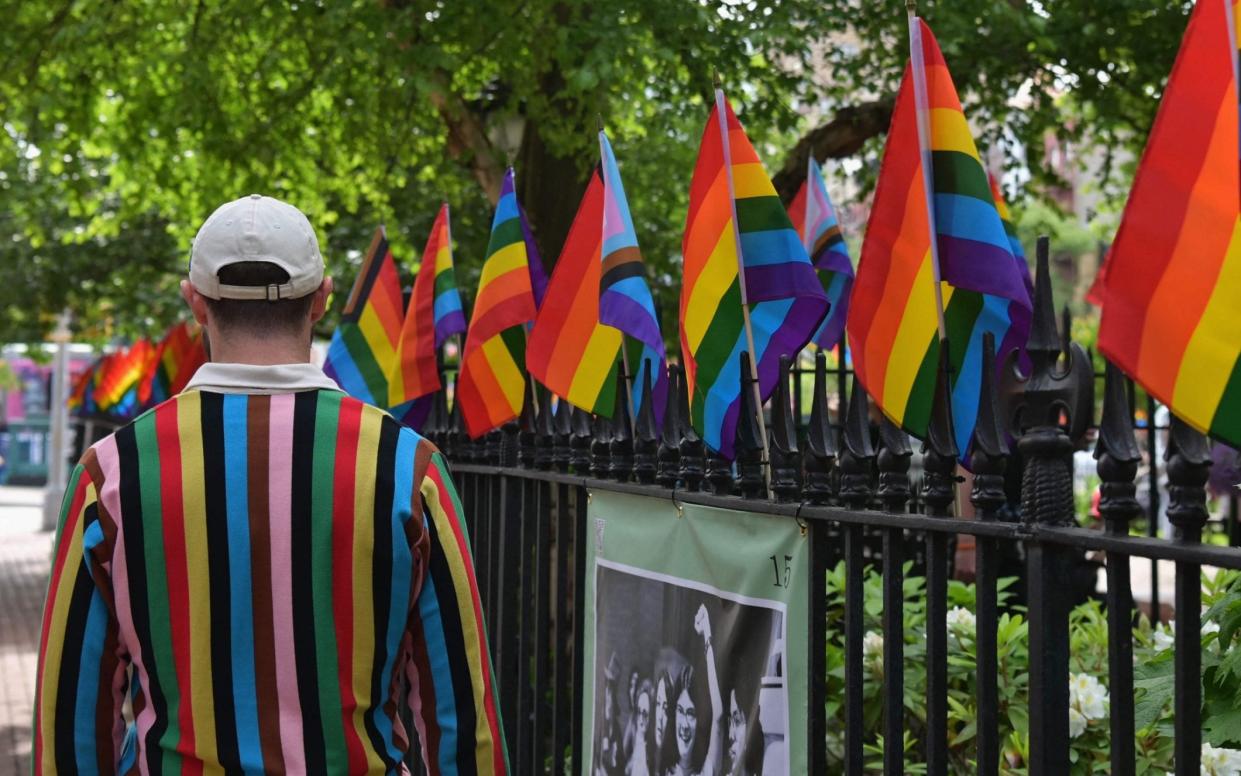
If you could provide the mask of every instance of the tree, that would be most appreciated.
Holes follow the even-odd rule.
[[[472,292],[487,240],[492,202],[508,155],[517,168],[519,191],[549,267],[559,250],[597,151],[594,129],[600,116],[614,141],[660,304],[676,310],[680,235],[692,166],[717,71],[785,197],[799,185],[807,154],[861,157],[872,174],[906,53],[904,12],[897,4],[842,0],[632,0],[602,5],[584,0],[362,0],[281,3],[70,0],[59,3],[9,1],[0,30],[0,92],[5,132],[0,145],[0,340],[39,338],[62,307],[72,309],[84,337],[145,333],[165,325],[178,313],[175,294],[194,231],[215,205],[256,190],[288,199],[312,215],[332,272],[346,288],[371,229],[384,222],[404,270],[411,270],[441,198],[451,203],[462,289]],[[1134,149],[1141,146],[1188,11],[1153,0],[956,0],[924,4],[972,117],[989,141],[1023,145],[1036,165],[1044,131]]]

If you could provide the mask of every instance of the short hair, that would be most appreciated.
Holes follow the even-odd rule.
[[[292,299],[262,300],[206,299],[207,305],[218,328],[225,332],[266,333],[281,335],[300,334],[307,322],[313,300],[313,293]],[[228,264],[220,269],[218,275],[221,284],[260,287],[287,283],[290,278],[286,271],[274,263],[263,261],[247,261]]]

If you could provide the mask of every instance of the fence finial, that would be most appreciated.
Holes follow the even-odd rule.
[[[763,450],[765,446],[757,420],[757,415],[763,408],[755,406],[754,393],[749,384],[752,374],[750,353],[743,351],[740,358],[741,384],[740,409],[736,432],[736,449],[737,483],[744,498],[762,498],[765,490],[765,480],[763,468]]]
[[[535,447],[535,453],[534,464],[537,469],[548,470],[552,468],[554,455],[554,428],[551,401],[551,391],[545,387],[538,394],[538,412],[535,426],[536,428],[534,441]]]
[[[921,491],[922,499],[928,509],[928,513],[942,516],[950,514],[954,498],[954,487],[957,480],[955,473],[959,450],[955,439],[946,349],[940,350],[941,356],[936,381],[926,439],[923,446],[923,463],[924,473]]]
[[[562,472],[569,471],[571,460],[572,430],[572,405],[562,398],[557,400],[553,423],[554,433],[553,462],[556,469]]]
[[[908,434],[885,415],[880,419],[879,434],[880,445],[877,456],[878,486],[876,494],[889,512],[905,512],[910,493],[910,486],[908,474],[912,452]]]
[[[871,462],[875,455],[872,440],[869,419],[869,399],[855,373],[851,389],[844,427],[844,443],[840,460],[840,497],[848,507],[861,510],[867,507],[872,494],[871,473]]]
[[[680,461],[679,478],[687,490],[696,491],[702,487],[705,467],[705,445],[694,428],[689,406],[689,385],[682,368],[677,366],[681,388],[677,415],[680,423],[678,430],[680,435],[679,450]]]
[[[537,392],[532,377],[527,373],[525,377],[524,395],[522,409],[517,422],[518,428],[518,461],[524,467],[530,468],[534,466],[536,457],[537,409]]]
[[[805,471],[805,496],[812,504],[827,504],[833,494],[832,476],[838,454],[835,433],[831,425],[827,394],[826,356],[821,350],[816,355],[811,410],[807,432],[803,463]]]
[[[668,386],[657,458],[658,459],[656,481],[661,487],[674,488],[677,484],[680,461],[680,430],[683,422],[680,411],[682,384],[681,369],[679,365],[669,365],[667,372]]]
[[[603,479],[608,476],[610,469],[610,446],[612,435],[612,422],[606,417],[599,415],[594,415],[592,425],[590,446],[590,472],[593,477]]]
[[[1132,413],[1125,379],[1119,368],[1109,361],[1106,365],[1103,408],[1094,454],[1101,483],[1100,488],[1099,513],[1107,522],[1110,529],[1127,535],[1127,524],[1140,513],[1141,508],[1136,499],[1135,479],[1141,458],[1140,449],[1134,434]]]
[[[577,407],[571,407],[571,418],[572,424],[570,454],[570,466],[575,473],[584,476],[590,475],[593,439],[591,414]]]
[[[984,334],[980,401],[970,449],[971,467],[975,476],[971,490],[970,499],[984,519],[992,516],[1005,502],[1004,477],[1009,451],[1005,430],[1001,420],[995,379],[996,365],[994,335],[989,332]]]
[[[640,405],[635,424],[635,432],[633,444],[633,472],[637,481],[644,484],[651,484],[655,482],[656,474],[656,462],[658,443],[654,411],[652,406],[651,377],[652,363],[650,359],[643,359],[639,375],[640,383]]]
[[[631,416],[631,397],[628,390],[629,380],[623,366],[617,371],[617,380],[615,402],[611,426],[611,437],[609,449],[610,457],[608,472],[612,479],[622,482],[627,482],[632,472],[634,448],[633,426]]]
[[[793,419],[790,385],[792,358],[784,354],[779,360],[779,378],[771,406],[770,443],[769,447],[771,456],[770,467],[772,489],[779,501],[795,501],[800,489],[799,453],[796,427]]]

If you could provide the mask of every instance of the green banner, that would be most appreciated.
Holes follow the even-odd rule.
[[[781,776],[806,773],[806,747],[809,542],[794,519],[692,505],[677,505],[672,500],[593,490],[589,502],[585,632],[584,761],[585,776],[688,776],[701,773]]]

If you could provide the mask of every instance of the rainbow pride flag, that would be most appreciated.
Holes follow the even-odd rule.
[[[455,399],[459,402],[468,433],[475,438],[518,416],[524,403],[526,324],[534,320],[547,286],[540,258],[524,216],[516,197],[513,170],[509,168],[504,178],[493,221],[491,236],[465,343]]]
[[[1099,345],[1103,353],[1184,421],[1235,446],[1241,446],[1241,209],[1238,197],[1241,186],[1237,32],[1237,7],[1226,0],[1197,0],[1137,173],[1119,230],[1106,263]]]
[[[947,340],[956,442],[965,456],[976,418],[981,385],[982,335],[993,333],[1001,365],[1009,352],[1024,345],[1029,329],[1031,302],[944,59],[928,26],[916,17],[910,17],[911,58],[898,93],[852,297],[847,328],[858,377],[886,415],[916,436],[925,437],[940,360],[941,335]],[[943,309],[943,331],[938,329],[939,309]]]
[[[329,346],[324,366],[325,373],[339,384],[344,391],[354,397],[382,408],[387,406],[389,397],[388,378],[395,363],[403,317],[400,279],[382,227],[376,230]]]
[[[987,173],[994,201],[1010,245],[1011,251],[1017,263],[1022,279],[1032,300],[1033,297],[1033,280],[1029,265],[1012,219],[1010,211],[1003,197],[1002,190],[997,177],[991,173]]]
[[[604,240],[604,182],[597,168],[592,174],[560,256],[554,268],[545,297],[530,332],[526,361],[530,373],[553,393],[590,412],[610,417],[614,412],[619,356],[623,338],[620,330],[600,321],[602,267],[600,256]]]
[[[206,359],[201,330],[195,325],[193,330],[189,321],[182,321],[169,329],[157,347],[156,362],[146,377],[146,384],[140,397],[145,407],[154,406],[181,392],[189,380]]]
[[[683,247],[684,267],[679,317],[692,424],[707,445],[726,457],[732,458],[742,389],[740,352],[753,352],[762,399],[769,397],[777,382],[779,357],[802,349],[820,326],[829,304],[801,241],[734,112],[721,91],[717,89],[715,106],[704,130],[692,182]],[[750,328],[748,333],[745,315],[748,309]]]
[[[812,156],[808,163],[807,177],[789,207],[790,218],[819,274],[830,304],[828,315],[812,340],[819,347],[829,351],[838,344],[844,331],[854,274],[854,270],[835,210],[828,194],[822,170]]]
[[[94,390],[94,400],[99,410],[110,414],[125,415],[136,409],[138,388],[150,362],[154,347],[149,340],[144,338],[138,340],[125,350],[114,354],[107,362],[101,373],[100,381]]]
[[[437,352],[447,338],[467,331],[456,281],[452,255],[449,210],[445,202],[438,213],[424,249],[404,320],[393,370],[389,378],[389,406],[394,408],[440,389],[442,385],[438,369]]]
[[[601,251],[602,275],[600,282],[599,322],[614,327],[640,344],[639,358],[628,360],[633,391],[630,404],[635,418],[640,410],[642,396],[640,378],[645,364],[650,363],[652,408],[657,424],[661,424],[667,389],[667,370],[665,345],[652,294],[649,286],[625,192],[614,153],[605,132],[599,131],[604,200],[602,224],[603,242]]]

